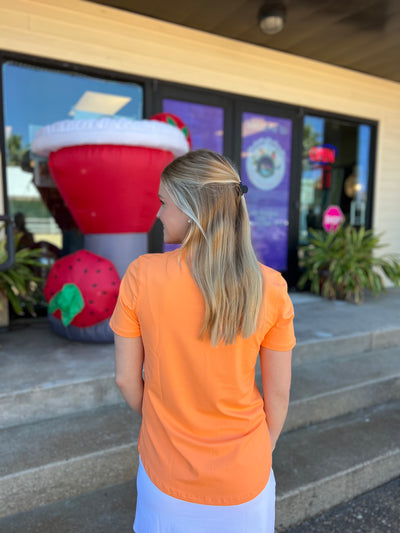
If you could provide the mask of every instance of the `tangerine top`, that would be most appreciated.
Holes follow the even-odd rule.
[[[144,467],[151,481],[163,492],[173,497],[195,503],[214,505],[234,505],[246,502],[257,496],[268,483],[272,459],[271,448],[262,397],[255,382],[255,368],[260,346],[279,351],[291,350],[295,343],[293,327],[293,307],[287,292],[286,282],[279,273],[260,264],[263,278],[263,297],[258,328],[247,340],[239,336],[234,344],[213,347],[210,342],[199,338],[205,310],[204,299],[184,259],[179,260],[179,250],[167,253],[143,255],[130,264],[121,284],[119,298],[110,323],[113,332],[123,337],[142,337],[144,348],[144,368],[145,380],[142,410],[142,422],[138,446]]]

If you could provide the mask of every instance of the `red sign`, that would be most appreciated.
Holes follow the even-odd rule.
[[[323,165],[332,165],[335,161],[336,154],[336,150],[334,146],[330,145],[324,145],[320,146],[315,146],[309,149],[309,158],[310,162],[315,163],[319,163]]]
[[[344,219],[343,212],[339,206],[331,205],[324,211],[323,216],[322,225],[326,232],[331,233],[335,232],[338,228]]]

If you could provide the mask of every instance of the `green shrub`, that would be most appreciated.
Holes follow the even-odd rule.
[[[40,249],[34,249],[24,248],[17,251],[19,240],[23,234],[16,234],[14,243],[16,252],[14,264],[6,270],[0,270],[0,292],[3,293],[10,303],[15,312],[20,315],[24,315],[24,307],[31,315],[35,316],[34,306],[38,301],[38,284],[43,280],[34,273],[34,267],[40,267],[41,263],[37,259],[42,253]],[[6,238],[3,238],[0,242],[0,264],[6,262],[8,257]]]
[[[395,256],[389,256],[377,257],[374,252],[386,245],[380,244],[380,236],[374,235],[372,230],[358,229],[351,226],[342,226],[334,233],[327,233],[322,230],[310,230],[311,236],[309,244],[300,248],[301,257],[300,266],[303,271],[298,283],[299,288],[304,288],[308,283],[312,293],[331,299],[344,299],[358,304],[363,301],[364,292],[367,288],[377,294],[385,291],[384,275],[396,286],[400,286],[400,267],[399,258]]]

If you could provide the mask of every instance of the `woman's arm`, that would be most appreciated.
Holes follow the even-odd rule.
[[[291,364],[292,350],[284,352],[276,351],[261,347],[260,356],[264,403],[264,408],[271,439],[272,450],[274,450],[275,446],[284,424],[286,418],[289,402],[291,378]]]
[[[142,410],[142,403],[144,383],[142,374],[144,355],[144,350],[141,337],[127,338],[114,334],[115,344],[115,377],[116,383],[128,405],[135,411],[140,414]]]

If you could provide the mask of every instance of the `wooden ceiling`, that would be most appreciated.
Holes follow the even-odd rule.
[[[263,35],[258,26],[258,10],[272,0],[100,0],[95,3],[106,5],[238,40],[347,68],[394,81],[400,83],[400,0],[282,0],[286,7],[286,25],[281,33],[271,36]]]

